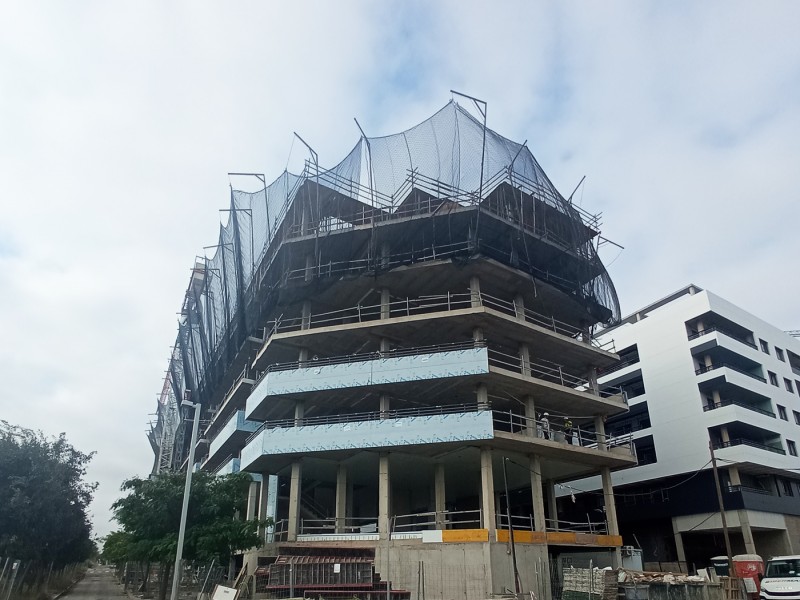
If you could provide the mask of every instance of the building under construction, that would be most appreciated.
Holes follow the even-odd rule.
[[[619,305],[612,283],[597,254],[600,219],[575,206],[557,191],[526,146],[502,137],[454,101],[425,121],[397,135],[361,138],[340,164],[324,170],[313,151],[302,175],[282,174],[256,192],[232,191],[227,224],[222,227],[214,256],[195,265],[182,307],[179,330],[150,438],[156,455],[155,471],[185,467],[192,421],[179,413],[181,397],[203,404],[204,438],[197,446],[197,467],[222,474],[242,470],[253,474],[247,517],[273,517],[263,548],[249,553],[245,564],[263,574],[257,590],[265,596],[366,596],[391,587],[400,597],[477,598],[510,590],[551,597],[551,568],[562,555],[618,556],[620,546],[610,472],[637,464],[630,438],[608,438],[603,419],[628,410],[624,393],[598,388],[596,372],[619,360],[612,348],[600,347],[593,338],[594,326],[619,321]],[[594,474],[602,475],[604,509],[578,522],[559,519],[557,485]],[[294,564],[304,565],[302,585],[288,574]],[[349,582],[343,574],[365,569],[371,574]],[[486,105],[474,102],[480,116]]]

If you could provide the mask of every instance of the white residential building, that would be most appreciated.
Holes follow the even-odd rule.
[[[633,432],[640,466],[612,473],[624,543],[643,547],[645,562],[684,561],[689,569],[706,565],[710,557],[726,552],[710,460],[709,444],[713,445],[719,469],[727,522],[734,553],[749,552],[767,556],[800,552],[800,340],[696,285],[691,285],[638,311],[598,337],[602,342],[613,340],[622,362],[601,374],[600,386],[622,386],[627,392],[630,410],[626,415],[609,418],[605,427],[609,435]],[[560,501],[570,510],[584,514],[594,510],[596,494],[579,494],[600,488],[598,477],[574,482],[562,494],[577,494],[578,502]]]

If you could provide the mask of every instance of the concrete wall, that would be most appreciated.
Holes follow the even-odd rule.
[[[412,600],[419,600],[418,591],[421,587],[424,568],[424,592],[426,600],[483,600],[491,594],[501,593],[508,589],[513,593],[514,584],[511,554],[506,543],[461,543],[421,544],[393,542],[389,549],[390,565],[386,564],[387,549],[385,544],[377,544],[375,566],[382,579],[389,578],[394,589],[405,589],[410,591]],[[533,590],[539,600],[550,599],[549,563],[546,545],[518,544],[517,549],[517,563],[524,595]]]
[[[785,516],[786,532],[789,540],[790,552],[787,554],[795,554],[800,552],[800,517],[792,516]]]
[[[547,546],[534,544],[516,544],[517,566],[521,581],[523,594],[527,596],[532,590],[538,599],[543,600],[551,597],[550,590],[550,572]],[[490,550],[494,593],[502,593],[506,591],[514,592],[513,565],[510,546],[504,543],[490,543]]]
[[[754,531],[753,536],[756,548],[759,555],[766,561],[771,557],[792,554],[792,550],[790,546],[789,539],[786,532],[782,531]]]
[[[375,567],[382,579],[389,578],[394,589],[405,589],[410,591],[412,600],[417,600],[420,596],[417,592],[424,582],[424,595],[426,600],[481,600],[488,597],[493,592],[490,562],[488,554],[489,545],[484,543],[420,544],[404,544],[394,541],[388,550],[389,560],[387,565],[387,546],[380,543],[376,549]]]

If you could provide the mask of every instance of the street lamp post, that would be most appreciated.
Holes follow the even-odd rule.
[[[184,400],[180,405],[193,408],[194,412],[193,428],[187,465],[187,471],[184,491],[180,524],[173,578],[173,582],[171,596],[171,600],[177,600],[179,591],[181,572],[181,565],[188,509],[192,476],[194,465],[195,446],[197,441],[201,409],[200,403],[194,403]]]

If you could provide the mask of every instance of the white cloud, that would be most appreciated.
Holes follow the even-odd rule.
[[[176,315],[195,254],[217,241],[218,209],[228,204],[227,171],[257,171],[276,178],[286,165],[298,170],[307,154],[291,137],[295,129],[316,148],[324,165],[337,163],[358,139],[354,115],[372,136],[410,127],[447,102],[451,87],[489,100],[489,126],[528,145],[564,194],[586,173],[588,182],[578,196],[588,210],[604,211],[605,234],[627,247],[610,269],[626,312],[694,280],[784,328],[797,328],[798,278],[784,275],[799,249],[793,176],[800,159],[800,51],[793,28],[800,9],[795,3],[704,2],[698,3],[569,2],[336,3],[80,3],[17,3],[4,4],[0,21],[0,332],[1,414],[9,421],[55,433],[63,430],[81,450],[99,450],[90,474],[102,481],[94,507],[98,532],[108,532],[108,509],[124,476],[148,473],[153,459],[144,434],[175,333]]]

